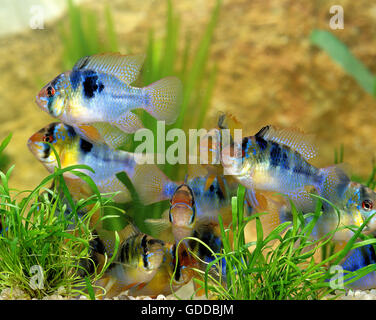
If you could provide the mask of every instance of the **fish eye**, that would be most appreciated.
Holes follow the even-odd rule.
[[[43,142],[45,142],[52,143],[53,139],[54,138],[50,135],[44,135],[43,138]]]
[[[362,204],[362,208],[367,211],[368,211],[372,210],[373,206],[373,202],[370,200],[367,199],[363,201]]]
[[[47,92],[47,96],[50,98],[55,95],[55,90],[52,86],[48,86],[46,90]]]

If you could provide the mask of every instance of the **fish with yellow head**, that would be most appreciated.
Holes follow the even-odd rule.
[[[46,167],[49,172],[53,172],[54,168],[58,166],[58,160],[55,155],[58,154],[62,168],[74,165],[80,164],[89,166],[93,171],[85,169],[76,169],[91,177],[96,184],[100,192],[105,193],[118,193],[113,199],[117,202],[126,202],[131,200],[130,192],[116,177],[117,173],[124,171],[132,181],[135,170],[139,165],[135,154],[120,150],[115,150],[104,144],[92,143],[81,137],[72,126],[62,123],[51,123],[51,124],[32,135],[28,141],[28,147],[35,157]],[[84,183],[82,179],[70,172],[65,172],[64,176],[73,190],[78,192]],[[155,171],[159,170],[156,166],[151,165]],[[56,154],[52,151],[54,147]]]
[[[168,124],[174,123],[178,115],[181,102],[182,87],[180,79],[173,77],[167,77],[141,89],[130,85],[137,80],[145,58],[145,55],[122,55],[118,53],[104,53],[81,58],[74,66],[72,70],[59,75],[42,88],[36,98],[36,102],[40,108],[52,116],[76,128],[89,142],[104,142],[113,148],[121,146],[129,137],[128,133],[133,133],[143,127],[141,120],[131,111],[137,109],[143,109],[157,119],[164,121]]]

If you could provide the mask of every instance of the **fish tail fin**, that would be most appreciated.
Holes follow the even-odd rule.
[[[350,181],[349,177],[345,171],[343,166],[339,165],[334,165],[324,168],[320,169],[321,182],[316,186],[319,195],[328,200],[334,203],[343,196],[346,187]]]
[[[172,196],[176,186],[156,165],[152,164],[144,164],[136,167],[135,172],[133,178],[133,183],[140,199],[145,205],[147,205],[165,200],[169,200]]]
[[[166,77],[144,88],[146,94],[149,99],[149,103],[144,107],[145,110],[158,120],[164,120],[167,124],[171,124],[175,122],[179,114],[179,110],[181,105],[182,95],[182,83],[178,78],[174,77]]]

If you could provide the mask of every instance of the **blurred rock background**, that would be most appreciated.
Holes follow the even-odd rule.
[[[330,31],[345,43],[354,55],[376,75],[375,53],[376,43],[376,4],[365,0],[357,1],[338,0],[334,1],[252,0],[224,0],[222,6],[211,49],[210,60],[218,63],[218,75],[207,123],[207,128],[214,124],[218,111],[229,111],[242,122],[244,134],[254,134],[265,124],[273,124],[285,127],[299,127],[305,132],[315,134],[320,152],[315,164],[321,166],[332,165],[334,158],[334,150],[344,145],[344,158],[351,166],[354,174],[366,177],[370,174],[376,147],[376,113],[376,100],[366,92],[325,53],[310,43],[309,36],[312,30],[316,28]],[[16,167],[11,180],[11,187],[21,189],[32,189],[46,175],[46,171],[27,149],[26,142],[33,133],[54,120],[38,108],[33,100],[41,87],[58,74],[65,71],[62,66],[62,45],[59,30],[62,21],[67,20],[66,1],[55,1],[53,6],[50,1],[12,1],[0,0],[0,109],[0,140],[13,131],[13,138],[6,150]],[[131,0],[97,1],[90,0],[78,2],[84,7],[92,10],[102,17],[105,6],[110,6],[121,52],[145,52],[149,31],[152,27],[156,36],[163,36],[167,9],[166,2],[161,0]],[[181,17],[180,28],[183,35],[189,33],[192,39],[199,38],[215,4],[215,0],[173,0],[174,8]],[[332,5],[341,5],[344,9],[344,30],[330,30],[329,25],[330,15],[329,10]],[[44,29],[32,29],[29,24],[33,14],[30,10],[33,5],[41,5],[45,14]],[[99,29],[103,28],[104,22],[98,19]]]

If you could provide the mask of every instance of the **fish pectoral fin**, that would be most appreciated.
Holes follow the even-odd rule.
[[[163,219],[146,219],[145,221],[145,225],[149,227],[152,231],[154,233],[157,235],[159,235],[164,231],[170,227],[170,223],[168,219]]]
[[[169,200],[173,194],[166,194],[165,186],[168,184],[173,184],[171,180],[167,177],[159,167],[154,164],[146,164],[142,165],[137,165],[132,180],[134,186],[141,201],[146,205],[165,200]],[[177,188],[174,184],[173,189]]]
[[[94,126],[90,125],[77,125],[79,126],[75,126],[75,131],[80,135],[87,140],[91,141],[89,142],[94,142],[98,143],[99,142],[103,142],[100,135],[98,131]]]
[[[110,74],[116,77],[127,84],[133,83],[138,77],[146,56],[145,54],[129,55],[123,55],[119,53],[103,53],[90,56],[83,57],[74,65],[73,70],[92,70],[104,73]]]
[[[144,127],[140,119],[135,114],[130,111],[128,111],[123,114],[115,120],[110,123],[114,125],[124,132],[127,133],[133,133],[140,129],[144,128]]]

